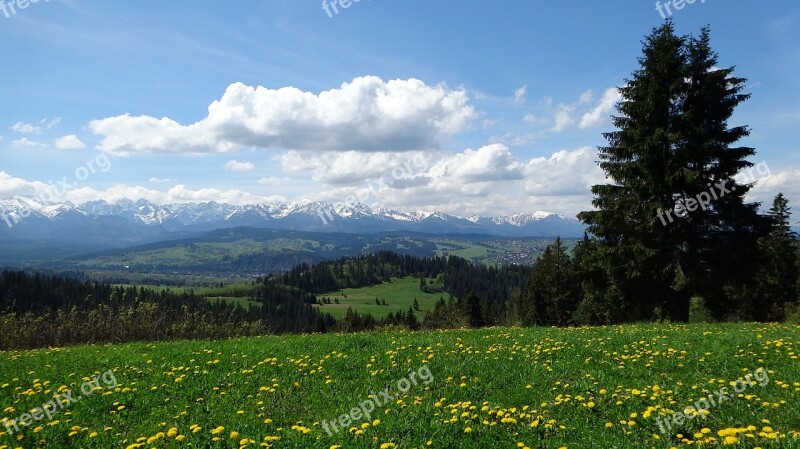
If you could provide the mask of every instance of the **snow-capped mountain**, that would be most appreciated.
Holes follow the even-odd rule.
[[[140,240],[158,239],[158,235],[203,231],[241,226],[302,231],[364,233],[407,231],[441,234],[472,233],[514,237],[531,236],[549,237],[559,235],[563,237],[580,237],[585,229],[576,219],[545,212],[522,213],[509,216],[464,218],[440,212],[407,212],[381,208],[373,209],[363,204],[346,205],[307,200],[290,202],[237,205],[215,202],[195,203],[156,204],[143,199],[136,201],[125,199],[112,203],[100,200],[77,205],[69,203],[45,204],[23,197],[14,197],[6,200],[0,200],[0,238],[13,239],[57,239],[70,235],[98,239],[120,239],[120,244]]]

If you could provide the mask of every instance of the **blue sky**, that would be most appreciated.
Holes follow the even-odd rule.
[[[40,0],[22,9],[19,0],[5,0],[0,12],[0,198],[40,191],[55,183],[59,199],[77,203],[95,199],[146,198],[154,202],[221,201],[237,203],[310,199],[344,203],[356,198],[369,205],[408,210],[439,210],[460,215],[491,215],[544,210],[571,215],[590,206],[589,186],[604,179],[594,163],[603,132],[608,131],[615,90],[636,67],[643,37],[664,20],[651,1],[602,2],[362,0],[329,15],[318,0],[119,2]],[[762,176],[751,198],[768,202],[780,190],[796,205],[800,198],[800,5],[796,1],[699,0],[671,12],[679,33],[695,33],[709,23],[721,66],[737,66],[737,75],[747,78],[752,99],[740,107],[731,125],[749,124],[753,134],[745,141],[759,150],[753,162],[767,162],[770,176]],[[108,165],[91,164],[106,156]]]

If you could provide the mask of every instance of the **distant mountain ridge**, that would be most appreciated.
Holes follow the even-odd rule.
[[[113,203],[100,200],[76,205],[70,203],[42,204],[31,198],[17,196],[0,202],[0,239],[92,240],[112,244],[116,246],[145,241],[154,241],[180,234],[243,226],[272,229],[323,232],[370,233],[393,231],[409,231],[433,234],[482,234],[509,237],[582,237],[585,227],[578,220],[547,212],[520,213],[508,216],[489,217],[475,216],[464,218],[440,212],[406,212],[383,208],[373,209],[363,204],[342,205],[310,200],[240,205],[214,202],[158,204],[142,199],[135,201],[126,198]]]

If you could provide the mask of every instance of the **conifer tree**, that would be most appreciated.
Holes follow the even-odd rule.
[[[613,121],[616,131],[604,134],[610,145],[600,148],[600,164],[611,183],[592,186],[594,210],[579,214],[597,240],[598,256],[624,312],[623,320],[651,319],[657,309],[673,321],[688,322],[690,297],[700,294],[719,314],[733,306],[730,299],[743,290],[750,277],[743,275],[743,265],[736,265],[735,258],[755,255],[755,243],[763,230],[763,222],[756,212],[758,204],[745,204],[743,198],[751,184],[740,184],[734,178],[741,170],[753,166],[746,158],[755,153],[752,148],[732,146],[749,132],[745,126],[729,128],[727,122],[737,105],[749,97],[741,93],[745,80],[732,76],[733,69],[716,69],[717,55],[710,49],[708,28],[697,38],[675,36],[673,24],[668,21],[645,39],[639,68],[620,90],[622,98]]]
[[[778,193],[768,214],[771,225],[771,231],[761,242],[764,255],[764,263],[758,277],[760,282],[758,294],[754,295],[757,302],[752,306],[755,313],[755,319],[762,321],[773,320],[782,320],[787,305],[794,303],[798,300],[798,289],[797,235],[791,228],[790,220],[791,216],[790,208],[787,200],[782,193]]]
[[[570,324],[578,302],[578,292],[571,260],[560,238],[557,238],[555,243],[548,245],[544,253],[535,264],[531,273],[525,292],[522,296],[523,306],[523,323],[528,324],[549,326],[554,325],[561,326]]]

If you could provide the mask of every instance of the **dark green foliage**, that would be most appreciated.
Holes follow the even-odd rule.
[[[522,324],[527,325],[561,326],[572,324],[575,311],[579,301],[579,292],[572,261],[560,239],[557,239],[555,243],[547,247],[544,253],[534,266],[527,283],[527,287],[520,297],[519,316]]]
[[[469,320],[467,316],[451,296],[447,302],[442,298],[437,302],[433,310],[426,315],[422,324],[425,329],[455,329],[469,327]]]
[[[758,284],[753,295],[754,299],[752,306],[754,318],[760,321],[784,320],[786,309],[798,301],[798,252],[797,235],[792,231],[790,226],[791,214],[788,201],[781,192],[774,199],[773,204],[767,216],[770,221],[771,231],[760,241],[763,254],[763,261],[757,276]]]
[[[384,326],[403,326],[410,329],[419,328],[419,321],[414,310],[421,310],[418,300],[409,313],[396,312],[381,320],[351,310],[338,322],[329,315],[320,313],[315,305],[338,303],[340,298],[324,296],[318,299],[317,294],[346,287],[358,288],[382,283],[396,277],[419,276],[423,285],[425,277],[440,279],[443,285],[465,297],[470,310],[469,319],[463,320],[451,310],[443,314],[442,325],[449,327],[455,324],[478,326],[497,324],[504,316],[506,299],[514,289],[520,289],[529,269],[525,267],[485,268],[456,257],[418,258],[383,251],[373,254],[312,265],[302,264],[287,273],[263,277],[257,285],[249,286],[260,305],[247,309],[218,300],[212,302],[191,292],[183,293],[132,287],[115,287],[86,281],[18,272],[5,272],[0,279],[0,332],[4,332],[3,347],[10,348],[115,341],[179,339],[184,338],[218,338],[265,333],[291,333],[366,330]],[[387,305],[386,300],[376,299],[376,304]],[[472,292],[468,299],[463,287]],[[426,320],[427,326],[437,320]]]
[[[593,186],[595,210],[583,212],[578,216],[589,226],[589,232],[597,238],[596,258],[608,279],[607,293],[614,299],[605,301],[612,321],[651,319],[659,315],[680,322],[688,321],[690,298],[695,295],[702,296],[717,317],[740,305],[732,299],[745,293],[752,282],[753,272],[743,260],[758,260],[757,241],[764,231],[764,221],[757,213],[757,204],[744,202],[743,198],[751,186],[734,179],[738,172],[754,165],[746,159],[754,154],[753,148],[733,146],[750,132],[744,127],[728,127],[727,122],[736,106],[749,97],[741,93],[745,80],[733,76],[733,69],[716,69],[717,57],[710,49],[708,29],[704,29],[699,38],[676,36],[670,21],[646,38],[639,68],[620,90],[622,98],[614,124],[619,130],[605,134],[609,145],[600,149],[600,165],[612,183]],[[599,299],[593,293],[586,299],[596,305]]]
[[[485,323],[482,318],[481,307],[479,299],[473,290],[470,290],[464,298],[459,298],[457,303],[463,314],[467,317],[469,325],[472,327],[481,327],[485,325]]]
[[[37,274],[33,275],[17,271],[4,271],[0,277],[0,349],[16,349],[84,343],[121,342],[140,340],[160,340],[194,338],[223,338],[268,333],[270,321],[262,321],[260,308],[245,309],[222,302],[210,302],[191,293],[176,294],[166,290],[160,292],[134,287],[117,287]]]
[[[405,327],[410,330],[416,330],[420,328],[419,323],[416,317],[412,308],[409,308],[405,315],[404,322]]]

